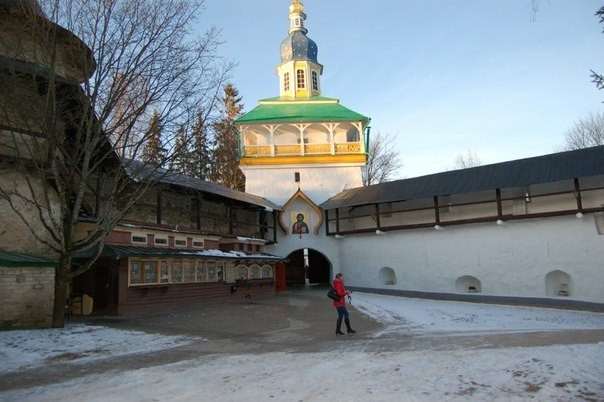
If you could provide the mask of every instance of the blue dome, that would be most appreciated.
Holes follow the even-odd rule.
[[[307,37],[305,33],[299,30],[296,30],[289,34],[289,35],[281,44],[281,61],[282,63],[293,60],[308,60],[318,64],[317,58],[318,48],[315,42],[311,39]]]

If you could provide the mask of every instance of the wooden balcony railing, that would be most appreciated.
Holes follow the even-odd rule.
[[[360,154],[362,151],[362,145],[359,141],[354,143],[347,143],[331,144],[327,143],[315,144],[305,144],[304,149],[298,144],[276,145],[262,145],[258,146],[252,145],[247,145],[243,147],[243,157],[259,157],[282,156],[317,155],[328,155],[333,154],[337,155],[346,154]],[[333,144],[333,153],[332,151]]]

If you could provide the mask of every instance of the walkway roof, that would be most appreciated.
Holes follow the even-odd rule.
[[[578,178],[604,175],[604,146],[598,146],[579,150],[570,151],[476,167],[466,169],[450,171],[418,177],[400,180],[347,190],[334,196],[319,206],[324,209],[330,209],[426,198],[436,196],[457,194],[525,186],[539,184],[556,182]]]

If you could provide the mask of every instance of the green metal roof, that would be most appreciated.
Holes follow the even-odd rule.
[[[341,105],[338,99],[317,96],[302,100],[295,100],[291,98],[272,98],[260,100],[258,106],[235,121],[236,124],[242,124],[272,122],[276,123],[281,122],[318,122],[345,121],[363,121],[365,125],[369,123],[369,118],[353,111]]]
[[[0,251],[0,266],[9,267],[53,267],[57,266],[57,262],[52,260],[34,256],[28,254],[12,252]]]

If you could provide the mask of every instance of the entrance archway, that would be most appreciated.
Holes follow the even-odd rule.
[[[305,264],[305,250],[307,254],[309,284],[329,284],[330,278],[331,262],[320,252],[314,249],[300,249],[292,252],[287,256],[286,271],[286,279],[287,285],[304,285],[306,273]]]

